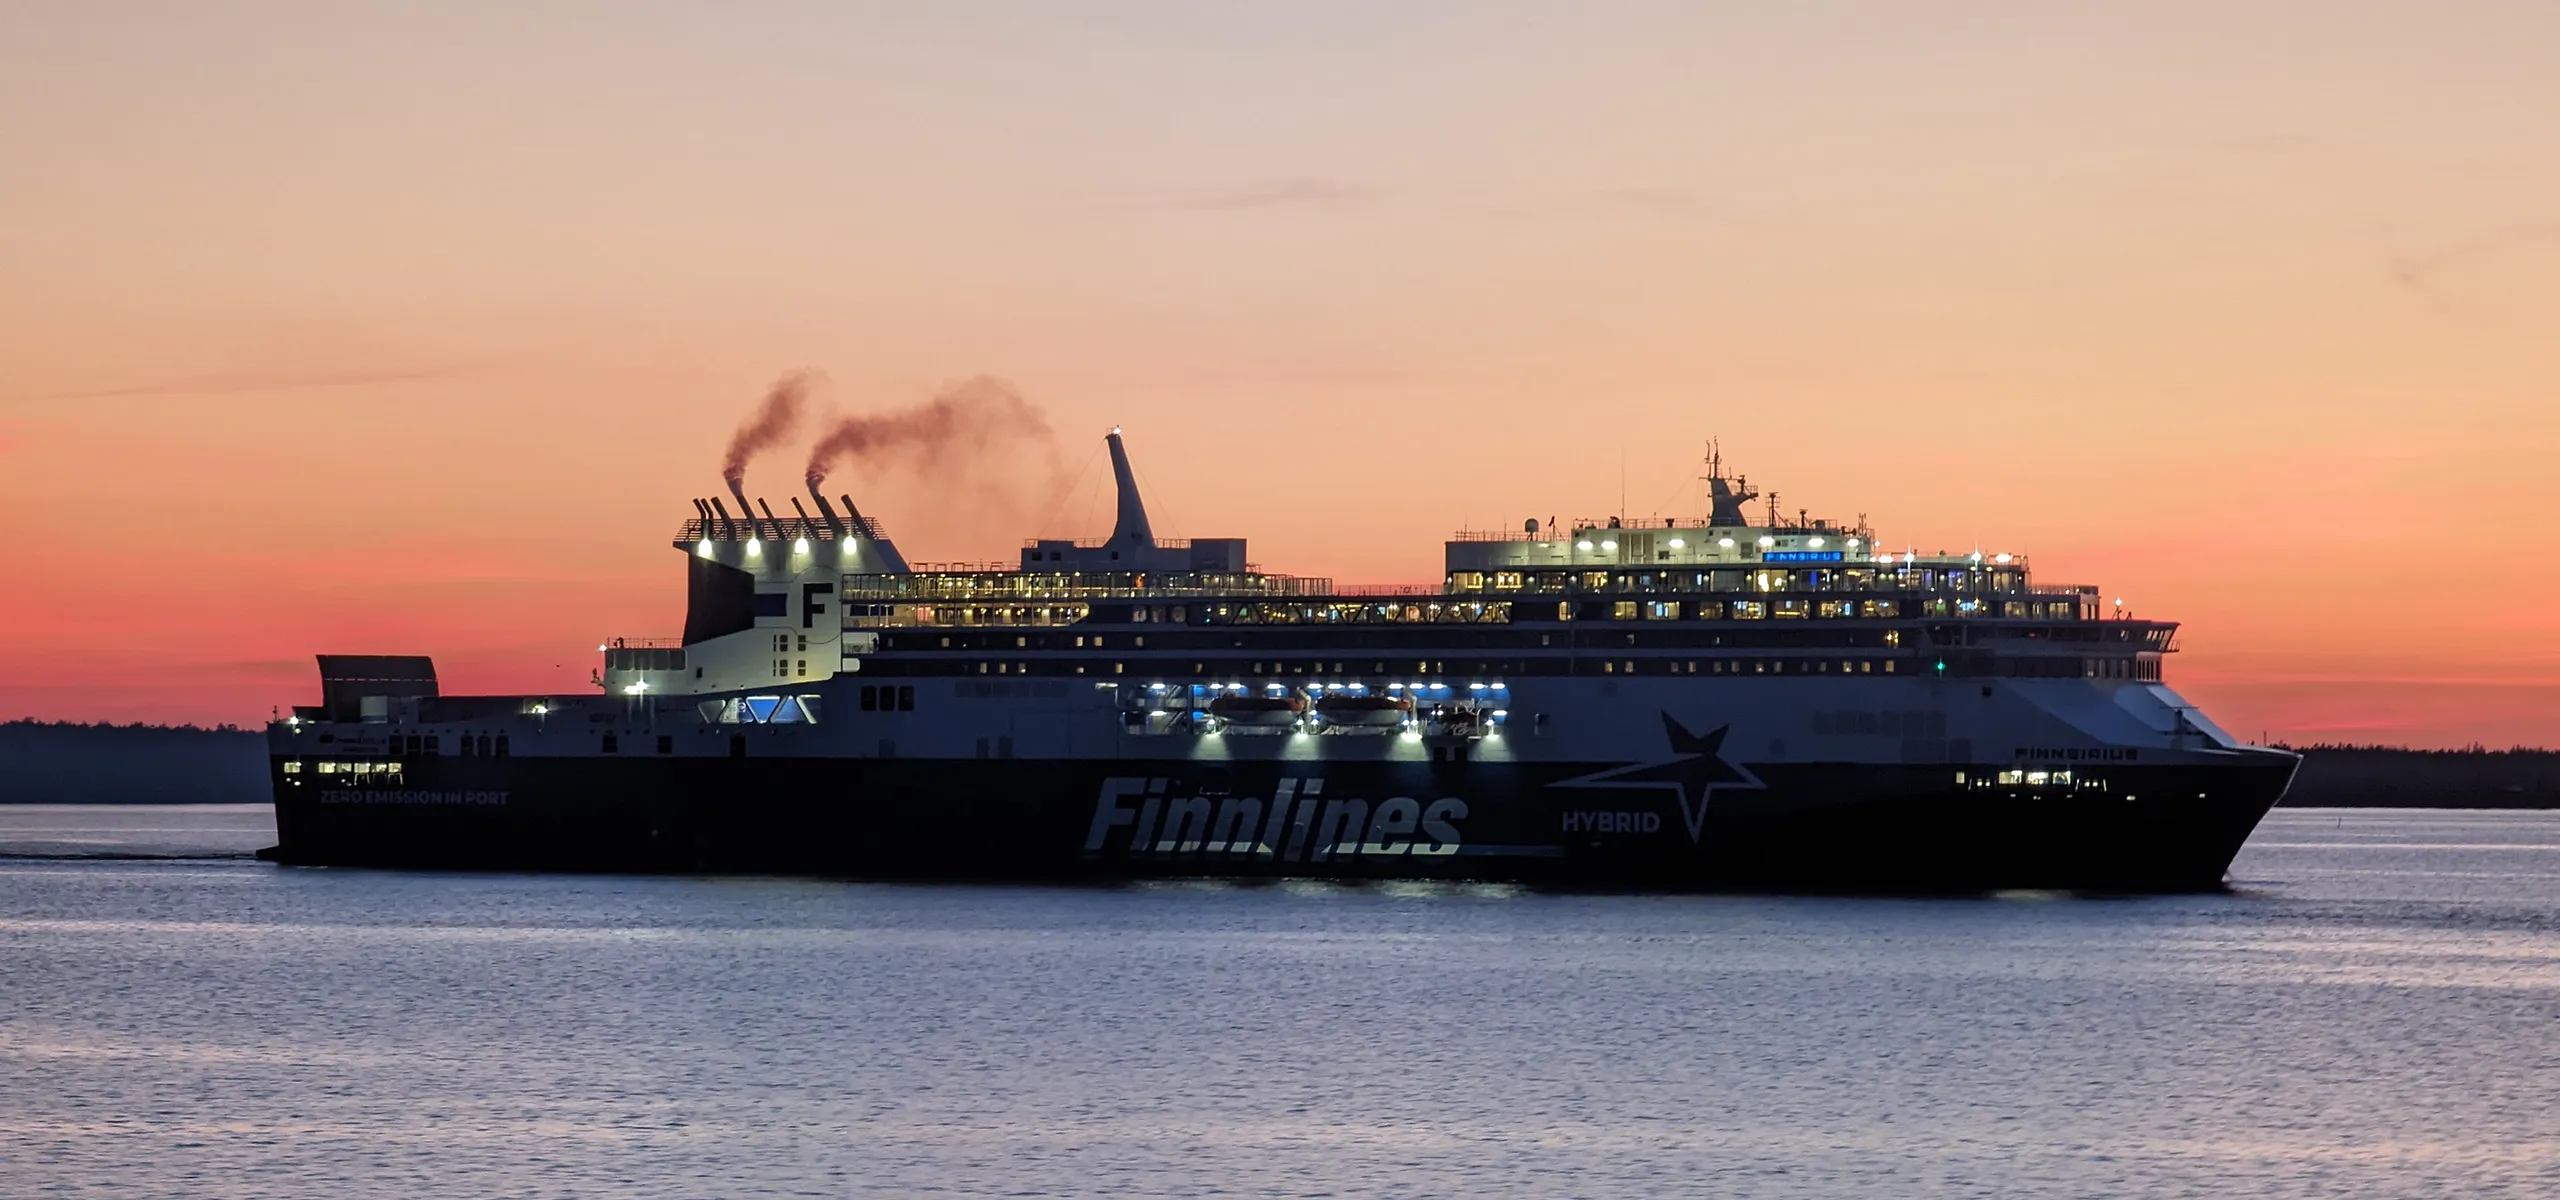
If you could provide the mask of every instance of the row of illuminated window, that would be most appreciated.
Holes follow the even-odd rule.
[[[313,773],[324,775],[366,776],[380,774],[402,774],[403,764],[395,762],[353,761],[332,761],[324,760],[310,764]],[[297,760],[289,760],[280,765],[283,774],[294,775],[303,773],[305,764]]]
[[[1691,659],[1658,657],[1550,657],[1472,663],[1479,672],[1533,676],[1568,675],[1866,675],[1947,674],[2037,678],[2074,678],[2155,682],[2162,677],[2158,660],[2121,657],[2038,656],[2021,658],[1981,655],[1915,661],[1895,656],[1798,654]],[[869,668],[909,676],[1046,676],[1125,675],[1130,665],[1123,660],[1107,663],[907,660],[874,661]],[[1190,675],[1218,679],[1275,675],[1345,676],[1349,665],[1363,674],[1388,672],[1386,663],[1228,661],[1189,662]],[[1171,663],[1140,663],[1140,670],[1163,673]]]
[[[1676,660],[1653,658],[1629,659],[1542,659],[1478,665],[1524,675],[1605,675],[1630,674],[1717,675],[1906,674],[1902,660],[1891,658],[1830,658],[1799,656]],[[973,662],[923,661],[899,664],[897,669],[908,675],[1029,676],[1035,674],[1035,663],[1025,662],[977,661]],[[1304,667],[1280,663],[1233,663],[1193,662],[1191,674],[1224,679],[1233,675],[1308,674]],[[1036,673],[1056,675],[1106,674],[1101,663],[1040,662]],[[1127,662],[1110,662],[1107,675],[1127,674]],[[1141,666],[1161,674],[1167,664],[1142,662]],[[1318,662],[1313,673],[1326,674],[1325,664]]]
[[[891,605],[848,605],[843,623],[852,628],[905,625],[1042,627],[1072,625],[1088,618],[1091,606],[1082,604],[1042,605],[895,604]]]
[[[1732,675],[1899,674],[1899,660],[1807,658],[1769,658],[1690,660],[1667,660],[1647,659],[1605,660],[1600,665],[1600,674],[1684,674]]]
[[[1089,599],[1154,594],[1230,594],[1321,595],[1331,590],[1331,581],[1323,578],[1216,572],[1065,572],[962,571],[844,576],[838,593],[846,598],[939,600],[1054,599]]]
[[[2079,602],[2072,599],[1982,599],[1967,597],[1826,599],[1800,596],[1773,596],[1767,599],[1731,600],[1678,599],[1556,602],[1551,610],[1543,603],[1518,609],[1510,602],[1399,602],[1263,603],[1132,606],[1132,622],[1186,623],[1202,626],[1425,624],[1503,624],[1519,618],[1559,620],[1752,621],[1768,619],[1898,619],[1906,616],[2070,620],[2082,615]],[[1059,610],[984,608],[965,610],[914,605],[906,620],[925,625],[1037,628],[1066,623]],[[1103,635],[1077,636],[1076,647],[1106,645]],[[848,618],[859,623],[880,623],[867,618]]]
[[[2028,585],[2025,571],[2009,567],[1776,567],[1754,566],[1689,570],[1652,570],[1455,571],[1446,575],[1445,586],[1450,593],[1499,592],[1748,592],[1752,591],[2019,592]]]
[[[2105,785],[2102,778],[2067,770],[2013,768],[1994,771],[1956,771],[1954,780],[1958,785],[1972,788],[2017,787],[2068,790],[2100,790]]]
[[[1202,624],[1229,625],[1315,624],[1395,624],[1418,623],[1452,624],[1507,623],[1513,618],[1510,602],[1396,600],[1392,601],[1341,601],[1325,603],[1267,603],[1198,605]],[[1171,619],[1182,620],[1181,609],[1177,606]]]
[[[1939,598],[1910,602],[1888,599],[1835,600],[1788,597],[1765,600],[1676,600],[1593,602],[1559,601],[1555,608],[1555,620],[1566,621],[1577,619],[1650,620],[1893,619],[1909,615],[1945,617],[2001,617],[2017,619],[2071,619],[2079,612],[2075,600],[1986,600]]]

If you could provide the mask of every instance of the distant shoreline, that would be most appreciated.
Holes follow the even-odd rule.
[[[271,802],[261,731],[226,727],[75,724],[19,721],[0,723],[0,803],[103,804],[243,804]],[[2296,748],[2305,759],[2283,806],[2303,808],[2560,809],[2560,751],[2535,749],[2416,750],[2396,747],[2319,745]]]

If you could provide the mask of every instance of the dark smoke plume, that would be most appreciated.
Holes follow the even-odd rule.
[[[955,454],[970,455],[984,452],[995,439],[1013,437],[1047,440],[1052,432],[1044,416],[1009,384],[989,376],[979,376],[945,388],[923,404],[892,412],[843,418],[826,431],[811,450],[806,473],[807,482],[814,492],[840,462],[875,464],[904,459],[919,467],[936,466]]]
[[[753,415],[736,430],[729,444],[721,473],[743,510],[747,506],[742,480],[749,460],[789,438],[796,431],[807,396],[819,378],[815,371],[801,370],[784,375],[771,386]],[[752,520],[752,509],[746,515]]]

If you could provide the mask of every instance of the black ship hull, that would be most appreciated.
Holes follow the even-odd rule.
[[[2102,784],[2026,787],[1944,766],[1767,763],[1707,770],[1513,762],[1347,763],[592,757],[430,758],[406,764],[397,780],[288,774],[284,757],[274,762],[280,844],[265,855],[284,864],[442,869],[797,874],[858,878],[1034,881],[1252,877],[1485,880],[1590,888],[1938,893],[2017,889],[2180,891],[2220,889],[2232,857],[2291,780],[2293,756],[2249,753],[2227,763],[2109,767]]]

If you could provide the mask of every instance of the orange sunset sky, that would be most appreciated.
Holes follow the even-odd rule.
[[[2554,3],[1738,4],[700,4],[32,3],[0,20],[0,517],[14,543],[0,578],[0,716],[250,722],[317,694],[314,651],[433,653],[450,692],[583,689],[600,638],[676,632],[684,564],[668,538],[716,476],[727,432],[782,370],[818,367],[838,409],[898,406],[981,372],[1008,379],[1049,414],[1063,487],[1028,446],[955,479],[837,476],[917,560],[1005,558],[1022,536],[1105,533],[1099,434],[1125,423],[1162,535],[1248,536],[1265,567],[1362,583],[1437,580],[1442,537],[1522,519],[1684,511],[1706,438],[1792,509],[1872,521],[1888,545],[2029,552],[2043,580],[2099,583],[2139,613],[2185,622],[2168,680],[2242,736],[2445,745],[2560,741],[2560,43]],[[793,453],[758,460],[749,485],[781,502],[799,471]]]

